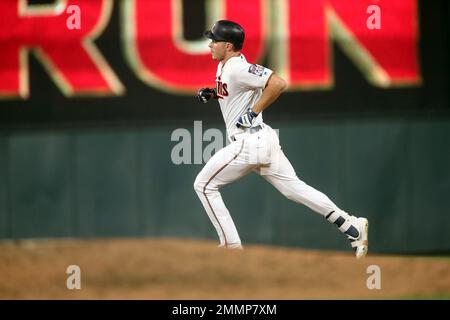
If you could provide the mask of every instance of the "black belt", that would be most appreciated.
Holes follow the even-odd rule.
[[[262,126],[260,125],[256,125],[258,126],[247,128],[249,129],[249,133],[252,134],[261,130],[262,128]],[[234,135],[230,137],[232,141],[236,141],[236,139]]]

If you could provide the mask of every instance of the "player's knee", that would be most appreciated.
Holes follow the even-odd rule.
[[[193,186],[194,186],[194,190],[198,193],[211,194],[218,192],[219,189],[217,185],[211,182],[207,183],[201,180],[197,180],[197,178]]]
[[[195,180],[193,186],[193,187],[196,192],[203,193],[207,191],[208,190],[208,186],[209,184],[203,179],[202,179],[199,174]]]
[[[197,178],[194,182],[193,187],[196,192],[203,192],[204,187],[204,183],[203,183]]]

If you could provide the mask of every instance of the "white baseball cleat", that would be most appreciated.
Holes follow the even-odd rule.
[[[365,218],[357,218],[356,222],[358,225],[359,237],[356,239],[350,239],[352,248],[356,248],[355,253],[357,259],[361,259],[361,258],[365,257],[368,251],[368,230],[369,224],[367,219]]]

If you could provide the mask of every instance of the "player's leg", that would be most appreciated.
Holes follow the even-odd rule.
[[[230,144],[216,153],[207,163],[197,176],[194,184],[194,188],[219,236],[220,241],[220,245],[229,248],[242,248],[241,241],[231,216],[222,199],[219,189],[222,186],[232,182],[249,173],[254,167],[250,166],[243,160],[245,152],[243,139]]]
[[[297,176],[290,162],[281,150],[278,150],[272,158],[273,160],[270,166],[264,169],[264,173],[262,176],[290,200],[307,206],[324,217],[331,223],[335,224],[341,232],[347,235],[348,239],[352,242],[352,246],[356,248],[356,254],[358,258],[363,257],[367,251],[367,241],[368,223],[366,218],[358,218],[349,214],[334,204],[326,195],[303,182]]]

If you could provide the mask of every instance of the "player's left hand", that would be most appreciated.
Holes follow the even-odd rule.
[[[253,112],[253,111],[250,107],[245,114],[239,117],[238,121],[236,125],[239,128],[247,128],[251,127],[253,119],[257,117],[258,115],[257,113]]]

